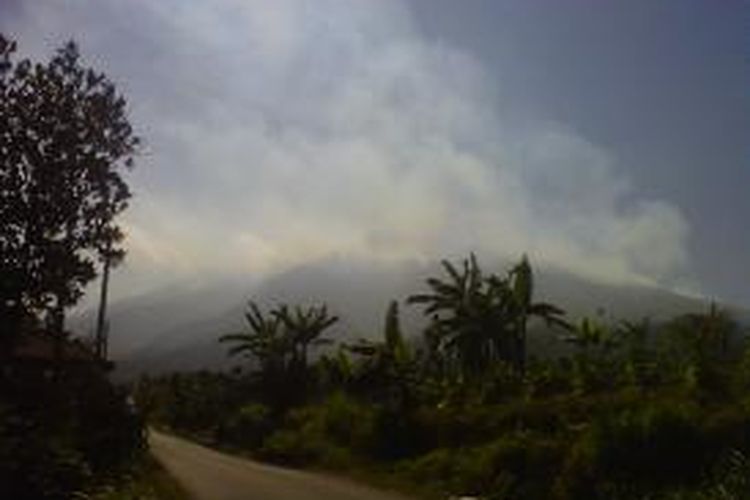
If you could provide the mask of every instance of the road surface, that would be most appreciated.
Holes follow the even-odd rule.
[[[406,500],[406,498],[397,494],[378,491],[342,478],[272,466],[224,454],[179,438],[151,431],[150,438],[152,452],[160,462],[196,500]]]

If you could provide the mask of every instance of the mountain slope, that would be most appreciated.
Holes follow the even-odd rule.
[[[166,288],[113,306],[110,318],[112,350],[120,375],[128,376],[140,373],[227,367],[242,361],[226,359],[225,348],[216,341],[220,335],[243,330],[246,301],[251,298],[266,307],[279,303],[302,304],[325,304],[341,319],[327,336],[341,340],[362,337],[378,337],[381,331],[384,313],[390,300],[403,300],[409,295],[424,289],[424,278],[442,274],[439,265],[404,262],[393,264],[375,264],[337,259],[332,259],[307,265],[276,275],[254,287],[249,277],[239,276],[228,279]],[[599,284],[560,271],[542,270],[537,273],[537,297],[563,306],[572,317],[601,316],[612,319],[636,319],[647,316],[657,320],[683,313],[705,310],[708,306],[703,301],[656,288]],[[403,306],[401,322],[409,335],[417,335],[424,323],[418,308]],[[497,265],[491,268],[501,273],[507,266]]]

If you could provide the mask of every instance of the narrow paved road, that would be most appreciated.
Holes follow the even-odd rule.
[[[378,491],[341,478],[272,466],[224,454],[182,439],[152,431],[150,435],[151,449],[157,458],[196,500],[406,500],[404,496]]]

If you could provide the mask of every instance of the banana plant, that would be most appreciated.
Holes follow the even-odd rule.
[[[525,372],[527,324],[530,318],[537,317],[545,321],[548,325],[570,329],[570,325],[565,320],[563,310],[549,303],[533,301],[533,274],[528,259],[524,256],[520,263],[510,270],[505,278],[493,274],[485,276],[478,265],[475,255],[471,254],[469,258],[463,261],[461,271],[449,261],[441,262],[447,275],[446,279],[430,278],[426,280],[429,292],[409,297],[408,303],[424,305],[424,314],[431,317],[431,332],[439,334],[438,344],[451,356],[456,358],[464,375],[480,375],[494,362],[504,362],[509,364],[521,375]]]
[[[409,396],[416,372],[415,357],[412,351],[405,341],[400,326],[398,307],[397,301],[392,301],[386,314],[384,332],[384,340],[379,342],[362,339],[355,343],[346,346],[347,350],[359,358],[355,376],[359,384],[371,392],[380,393],[388,393],[391,400],[398,400],[398,404],[403,403]]]
[[[245,316],[251,331],[224,335],[219,338],[219,342],[233,344],[228,351],[228,356],[245,355],[250,355],[254,357],[264,366],[268,366],[282,363],[285,354],[289,347],[288,339],[283,336],[280,328],[281,322],[275,316],[264,314],[255,302],[250,301]]]
[[[270,312],[272,316],[284,327],[286,336],[291,345],[292,361],[296,366],[303,370],[307,367],[308,350],[312,346],[318,346],[331,343],[330,339],[321,337],[322,333],[329,328],[339,320],[337,316],[329,314],[326,306],[311,306],[305,309],[299,306],[291,309],[285,304]]]
[[[430,277],[425,281],[431,292],[410,296],[406,303],[424,305],[424,315],[431,317],[432,326],[431,332],[440,336],[437,341],[448,354],[455,357],[464,373],[477,374],[483,370],[491,357],[492,342],[491,337],[497,334],[498,327],[502,328],[497,319],[498,307],[493,311],[492,303],[495,298],[477,262],[475,255],[471,254],[469,259],[463,259],[461,271],[449,261],[444,259],[441,263],[447,275],[446,280]]]
[[[526,255],[524,255],[519,263],[509,273],[508,286],[513,300],[515,323],[513,334],[514,347],[512,355],[512,362],[521,374],[525,373],[527,353],[527,327],[529,319],[533,317],[541,319],[550,327],[557,327],[567,331],[572,330],[572,325],[565,320],[565,312],[560,308],[550,303],[533,301],[534,287],[534,281],[532,269]]]

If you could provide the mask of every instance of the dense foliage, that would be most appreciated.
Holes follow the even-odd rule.
[[[247,333],[223,338],[234,343],[233,352],[250,352],[248,366],[230,373],[187,373],[140,380],[137,391],[139,403],[156,423],[230,447],[249,450],[261,458],[291,465],[313,465],[368,473],[417,487],[427,496],[442,497],[449,494],[480,495],[487,498],[604,498],[748,498],[750,483],[750,357],[739,328],[726,313],[712,306],[706,312],[681,316],[658,324],[647,321],[614,323],[587,319],[573,325],[557,306],[534,302],[531,268],[525,259],[504,277],[483,274],[473,256],[460,266],[444,263],[447,278],[427,280],[429,290],[408,300],[424,307],[430,323],[419,339],[407,340],[401,330],[397,302],[388,307],[382,341],[362,340],[327,347],[313,363],[293,363],[297,328],[281,319],[285,306],[265,314],[258,305],[250,303]],[[570,355],[545,357],[526,352],[526,334],[547,325],[556,329],[560,342],[569,345]],[[313,338],[318,338],[328,324],[325,312]]]
[[[106,363],[80,344],[72,344],[64,327],[64,312],[79,301],[87,284],[96,277],[97,258],[111,262],[122,257],[124,251],[118,244],[122,236],[115,217],[125,209],[130,192],[120,173],[132,163],[138,142],[126,117],[125,102],[106,76],[82,65],[76,45],[70,41],[44,64],[16,58],[16,43],[0,34],[0,499],[51,499],[86,498],[84,493],[113,482],[142,458],[145,444],[143,423],[126,401],[126,393],[106,380]],[[17,347],[30,343],[38,346],[25,352]]]
[[[51,370],[32,370],[6,367],[0,378],[0,497],[18,499],[68,499],[76,492],[83,492],[114,480],[142,459],[146,444],[143,423],[133,407],[126,404],[125,393],[111,385],[99,368],[81,366],[56,372],[53,377]]]
[[[0,277],[0,343],[0,347],[7,346],[23,321],[30,316],[43,317],[52,328],[62,331],[65,311],[79,300],[86,285],[96,276],[96,258],[118,259],[123,255],[123,249],[116,246],[123,236],[115,218],[126,208],[130,193],[121,171],[131,166],[138,142],[126,117],[126,103],[106,76],[82,65],[76,45],[70,41],[46,63],[34,63],[27,59],[15,60],[16,44],[0,34]]]

